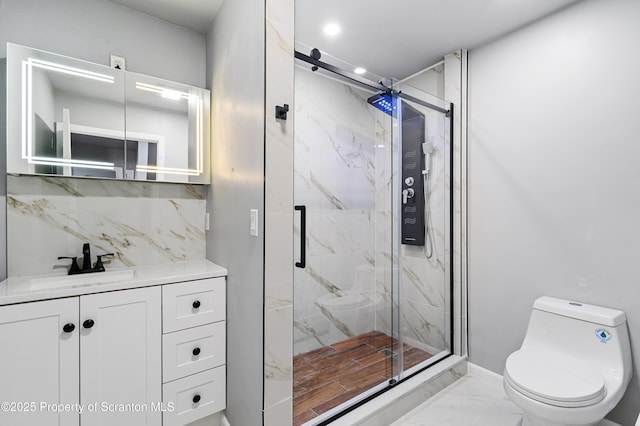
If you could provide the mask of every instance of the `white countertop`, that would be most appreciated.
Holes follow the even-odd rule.
[[[0,306],[11,304],[66,297],[95,293],[144,287],[202,279],[227,276],[227,270],[220,266],[207,260],[194,260],[166,264],[113,269],[107,268],[106,272],[83,274],[68,276],[64,273],[44,276],[32,276],[10,277],[0,283]],[[89,282],[93,277],[97,281],[107,281],[101,283]]]

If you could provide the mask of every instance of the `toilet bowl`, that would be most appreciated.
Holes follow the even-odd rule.
[[[508,396],[524,413],[523,426],[587,426],[597,424],[617,404],[626,390],[632,374],[630,347],[625,314],[621,311],[549,297],[541,297],[535,301],[526,335],[521,348],[509,356],[505,365],[503,385]]]

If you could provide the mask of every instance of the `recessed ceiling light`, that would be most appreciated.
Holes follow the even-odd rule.
[[[354,73],[360,75],[365,73],[366,71],[367,70],[361,67],[358,67],[354,69]]]
[[[341,29],[336,23],[329,23],[324,27],[324,31],[326,35],[330,36],[334,36],[340,33]]]

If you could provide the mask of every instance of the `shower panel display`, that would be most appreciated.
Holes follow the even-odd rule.
[[[401,234],[402,244],[420,246],[424,246],[425,240],[425,192],[423,174],[425,170],[425,158],[422,147],[425,140],[425,116],[405,102],[400,102],[401,108],[401,113],[400,117],[402,125],[401,131],[402,145],[402,230]]]

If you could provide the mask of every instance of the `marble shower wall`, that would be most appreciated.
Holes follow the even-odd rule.
[[[450,142],[446,136],[448,128],[444,115],[425,108],[418,108],[426,115],[426,142],[434,147],[430,157],[426,204],[427,212],[427,237],[424,247],[402,245],[401,250],[402,258],[401,262],[400,319],[401,333],[405,341],[423,348],[433,354],[451,347],[447,331],[450,291],[447,271],[450,267],[449,262],[450,257],[449,236],[450,211],[449,207],[450,173],[449,168]],[[404,93],[410,91],[403,88]]]
[[[107,268],[160,264],[205,258],[204,216],[206,207],[205,186],[193,185],[34,176],[7,176],[7,259],[9,276],[45,274],[63,274],[70,264],[68,260],[57,260],[58,256],[81,256],[83,242],[91,243],[93,261],[96,254],[113,252],[116,256],[107,264]]]
[[[275,119],[272,108],[265,108],[265,204],[264,241],[265,251],[264,274],[264,346],[263,426],[283,426],[291,424],[293,416],[293,401],[292,397],[293,379],[293,225],[294,133],[294,118],[290,115],[287,120]],[[265,55],[265,105],[294,105],[294,0],[266,0]]]
[[[374,298],[375,294],[374,266],[375,262],[376,151],[377,139],[382,137],[382,124],[377,119],[376,109],[368,105],[366,100],[370,93],[300,67],[295,68],[295,177],[294,181],[295,205],[307,205],[307,264],[305,269],[295,268],[294,274],[294,350],[296,354],[315,349],[373,329],[375,324]],[[331,299],[345,296],[356,301],[359,308],[339,312],[327,307]],[[297,225],[295,231],[297,241],[301,232]],[[297,250],[293,258],[300,259]]]
[[[407,341],[434,353],[450,348],[448,321],[450,297],[448,281],[449,237],[450,146],[447,123],[441,113],[413,105],[425,115],[427,142],[432,145],[428,191],[430,242],[429,247],[397,246],[398,207],[395,196],[397,192],[397,143],[392,142],[398,135],[389,117],[366,103],[367,92],[298,67],[296,71],[295,204],[307,205],[307,267],[295,270],[294,342],[296,353],[305,352],[374,329],[396,336],[399,330],[392,329],[398,310],[400,314],[400,332]],[[341,311],[327,309],[327,301],[343,296],[360,297],[357,308]],[[406,84],[402,91],[436,104],[440,101]],[[398,251],[401,251],[401,284],[398,288],[390,283],[397,283]]]
[[[392,131],[393,147],[377,150],[376,209],[376,263],[377,314],[376,323],[379,330],[389,334],[398,335],[394,311],[399,310],[399,330],[405,342],[434,353],[451,348],[448,339],[448,305],[450,301],[448,280],[449,238],[449,210],[450,173],[448,169],[450,150],[447,122],[442,114],[412,103],[411,105],[425,115],[426,127],[426,142],[433,147],[429,167],[427,207],[429,236],[424,247],[404,245],[398,247],[397,232],[399,213],[399,205],[396,200],[397,188],[398,150],[396,127]],[[405,83],[400,88],[403,92],[437,105],[439,100]],[[401,255],[400,262],[401,274],[399,287],[390,284],[397,282],[398,251]],[[390,215],[389,200],[393,200],[393,216]]]

